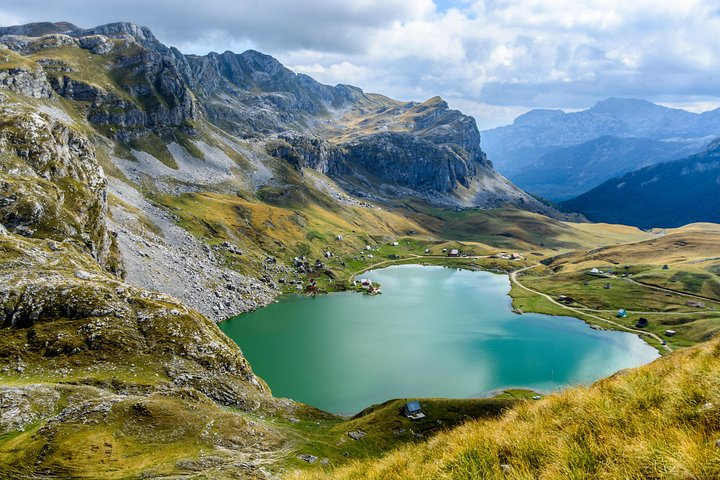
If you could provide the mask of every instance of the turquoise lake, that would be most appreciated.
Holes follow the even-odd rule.
[[[371,296],[354,293],[339,293],[315,297],[289,296],[267,307],[228,320],[220,324],[221,329],[238,343],[257,374],[269,384],[275,396],[286,397],[335,413],[353,414],[368,406],[393,398],[438,397],[466,398],[483,396],[503,388],[520,387],[546,392],[577,384],[587,384],[625,368],[642,365],[658,357],[658,352],[632,333],[594,330],[578,319],[527,313],[519,316],[510,310],[510,281],[507,275],[414,265],[402,265],[371,271],[361,275],[381,284],[383,295]]]

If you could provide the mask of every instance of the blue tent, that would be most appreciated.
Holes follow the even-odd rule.
[[[619,309],[616,315],[616,316],[620,318],[624,318],[627,317],[627,313],[625,309]]]

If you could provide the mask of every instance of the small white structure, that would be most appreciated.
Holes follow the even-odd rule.
[[[365,250],[372,250],[372,247],[370,245],[366,245],[365,248]]]
[[[592,268],[590,272],[592,274],[600,274],[602,273],[599,269],[595,268]]]
[[[398,246],[399,244],[396,240],[394,243],[393,241],[391,245],[394,246]]]
[[[459,255],[459,250],[457,249],[452,249],[449,254],[450,257],[458,257]]]
[[[426,416],[422,411],[420,403],[417,401],[409,401],[403,406],[402,413],[408,418],[412,420],[420,420],[426,417]]]
[[[669,330],[665,330],[665,336],[673,336],[677,333],[675,332],[677,331],[668,329]]]
[[[343,235],[337,235],[336,238],[337,241],[342,241],[343,239]]]
[[[367,257],[368,258],[372,259],[373,258],[374,258],[372,254],[368,254]]]
[[[330,258],[334,255],[329,251],[326,251],[324,254],[325,258]]]

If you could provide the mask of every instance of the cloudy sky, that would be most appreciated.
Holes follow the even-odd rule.
[[[3,0],[0,4],[0,25],[10,25],[38,21],[68,21],[85,28],[115,21],[129,21],[150,27],[161,41],[188,53],[202,54],[213,51],[256,49],[273,55],[295,71],[307,73],[327,84],[347,83],[404,100],[421,100],[441,94],[452,106],[475,116],[481,129],[510,123],[514,117],[532,108],[582,109],[610,96],[642,98],[699,112],[720,106],[720,8],[716,0],[303,0],[204,0],[200,2],[157,0],[53,0]]]

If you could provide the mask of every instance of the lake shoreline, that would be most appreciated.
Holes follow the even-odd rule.
[[[286,397],[332,412],[352,412],[388,398],[487,398],[507,390],[532,390],[534,394],[554,391],[570,385],[589,384],[618,370],[645,363],[657,357],[657,352],[634,335],[618,332],[593,330],[575,317],[529,313],[519,316],[511,311],[510,281],[505,273],[453,267],[396,265],[366,271],[368,278],[383,285],[386,295],[327,295],[314,297],[312,302],[303,295],[287,295],[273,305],[222,323],[223,332],[237,341],[257,374],[268,382],[275,395]]]
[[[516,283],[524,288],[517,279],[513,280],[513,274],[525,269],[522,265],[512,270],[508,270],[495,267],[483,268],[482,264],[468,264],[467,260],[490,259],[491,255],[469,257],[443,257],[437,256],[394,259],[376,263],[354,273],[349,277],[349,281],[355,281],[360,275],[380,269],[404,265],[416,265],[426,267],[438,267],[458,269],[474,272],[487,272],[502,275],[507,275],[511,281],[511,288],[507,294],[511,300],[511,311],[516,314],[535,313],[545,315],[561,317],[571,317],[583,322],[593,329],[634,333],[648,345],[655,349],[662,355],[670,350],[658,342],[648,341],[649,333],[628,328],[603,320],[604,325],[600,327],[595,319],[583,318],[587,315],[561,305],[568,312],[559,312],[555,310],[546,308],[518,308],[515,303],[521,298],[512,286]],[[269,303],[258,308],[222,320],[216,323],[220,324],[238,316],[256,311],[283,300],[285,298],[293,296],[302,296],[313,297],[338,293],[358,293],[368,295],[367,291],[358,287],[341,290],[317,291],[311,294],[295,292],[284,292],[277,296]],[[380,285],[377,292],[369,294],[374,295],[380,292],[382,285]],[[462,266],[457,266],[458,262]]]

